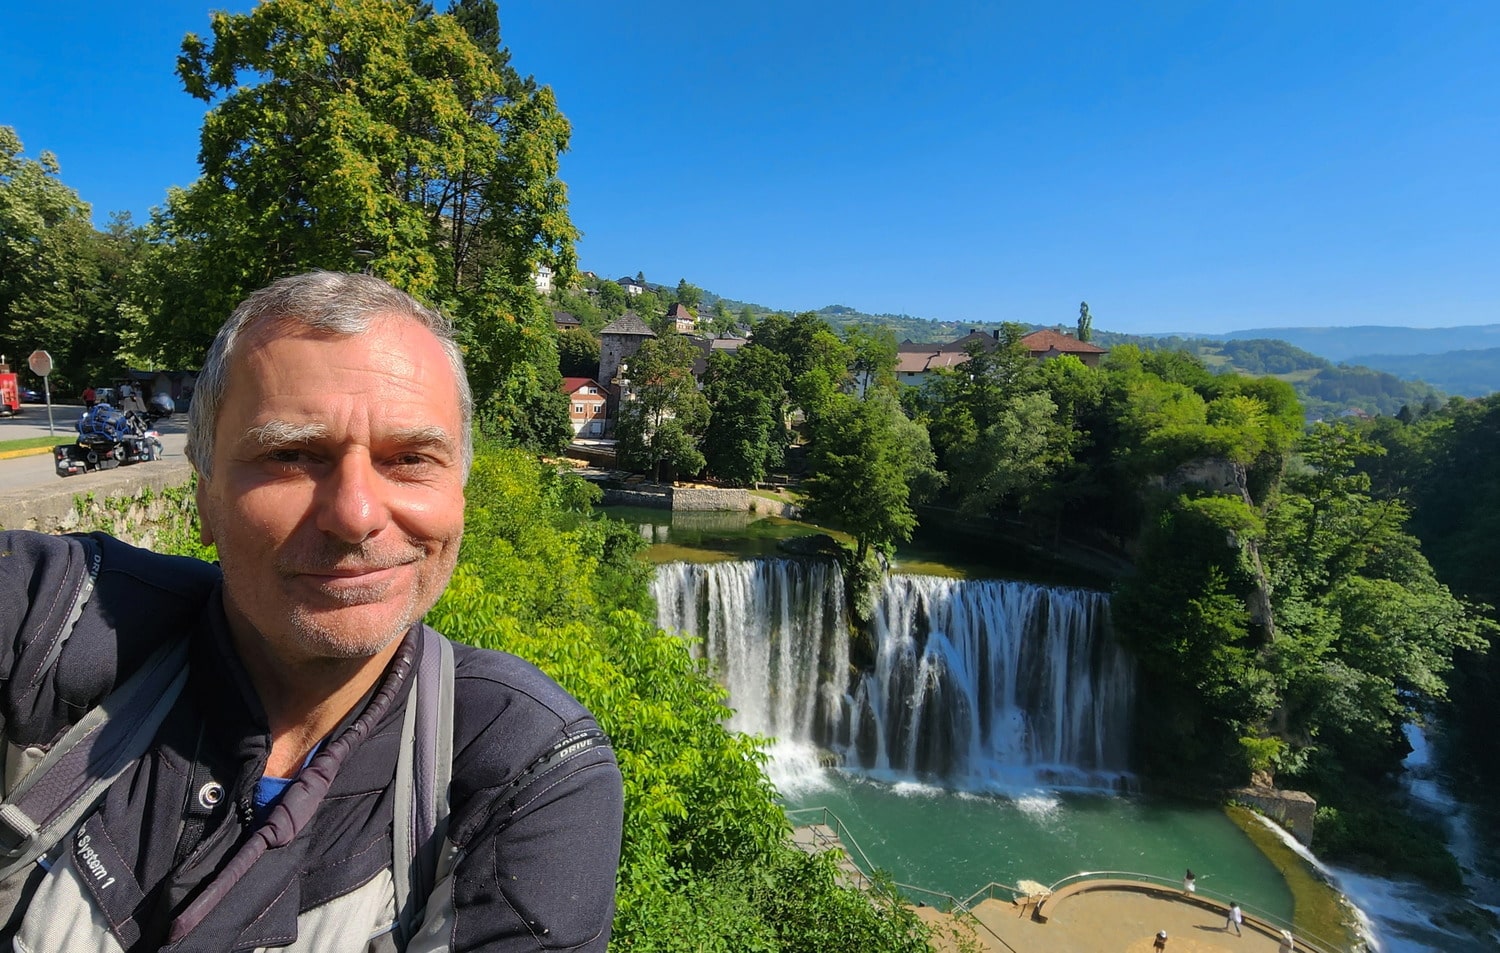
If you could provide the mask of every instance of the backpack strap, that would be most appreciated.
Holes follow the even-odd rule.
[[[407,701],[395,775],[393,823],[393,864],[399,945],[404,949],[422,925],[428,899],[437,883],[439,863],[447,833],[450,810],[449,792],[453,754],[454,660],[451,642],[424,624],[420,627],[421,651],[411,695]]]
[[[74,725],[37,765],[32,768],[0,804],[0,883],[51,850],[82,818],[125,769],[148,749],[157,731],[183,688],[187,674],[187,640],[181,637],[159,648],[140,668]]]

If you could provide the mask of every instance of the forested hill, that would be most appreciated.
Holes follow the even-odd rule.
[[[1470,397],[1481,397],[1500,390],[1500,323],[1463,327],[1427,328],[1360,326],[1341,328],[1287,328],[1243,330],[1203,337],[1220,341],[1259,339],[1278,339],[1332,361],[1373,368],[1411,381],[1421,380],[1444,392]]]
[[[1388,363],[1361,362],[1337,364],[1342,358],[1310,351],[1266,333],[1263,339],[1241,340],[1237,335],[1166,336],[1156,337],[1095,330],[1093,341],[1107,348],[1128,343],[1152,350],[1185,350],[1216,370],[1275,376],[1292,384],[1309,418],[1330,419],[1350,411],[1389,416],[1399,413],[1403,407],[1431,409],[1444,401],[1445,392],[1479,397],[1496,389],[1496,383],[1480,390],[1472,386],[1487,380],[1500,382],[1500,348],[1493,352],[1467,352],[1444,364],[1437,359],[1391,358]],[[998,321],[943,322],[901,314],[869,314],[844,305],[831,305],[814,312],[838,330],[860,323],[892,328],[898,341],[943,342],[954,340],[975,329],[987,331],[1000,326]],[[1408,332],[1432,336],[1431,340],[1458,342],[1483,338],[1466,338],[1455,329],[1422,331],[1415,328],[1347,328],[1365,342],[1383,340],[1370,332]],[[1344,329],[1289,329],[1324,342],[1333,342]],[[723,299],[732,310],[764,314],[772,310],[759,305]],[[705,311],[720,299],[707,291],[704,295]],[[1489,355],[1493,365],[1470,359],[1477,355]],[[1025,327],[1067,326],[1021,322]],[[1500,325],[1488,326],[1500,341]],[[1429,384],[1440,375],[1447,386]],[[1461,329],[1465,332],[1488,329]]]
[[[1271,339],[1219,340],[1197,337],[1147,337],[1097,331],[1093,341],[1107,347],[1130,343],[1151,350],[1181,350],[1194,354],[1215,370],[1231,370],[1246,374],[1275,376],[1292,384],[1309,418],[1331,419],[1353,409],[1374,415],[1393,416],[1406,407],[1413,410],[1434,408],[1444,400],[1443,392],[1423,381],[1405,380],[1393,372],[1349,363],[1339,364],[1285,342]]]
[[[1424,381],[1445,392],[1468,397],[1483,397],[1500,390],[1500,346],[1486,349],[1450,351],[1436,354],[1374,354],[1355,356],[1350,362],[1392,373],[1404,379]]]
[[[1500,348],[1500,323],[1465,327],[1423,328],[1380,326],[1259,328],[1233,331],[1221,334],[1204,334],[1199,336],[1214,340],[1270,339],[1283,341],[1333,361],[1356,362],[1368,355],[1436,355],[1448,352]]]
[[[848,306],[835,304],[824,307],[813,312],[834,328],[841,329],[858,324],[864,324],[892,328],[898,341],[907,340],[922,342],[944,342],[957,339],[975,329],[989,331],[999,327],[1001,321],[941,321],[904,314],[866,313]],[[748,310],[754,314],[776,313],[776,309],[753,303],[724,298],[705,291],[703,297],[704,311],[710,311],[720,299],[732,312],[739,313]]]

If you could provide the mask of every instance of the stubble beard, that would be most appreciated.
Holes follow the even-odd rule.
[[[384,606],[393,582],[341,586],[322,595],[336,608],[319,610],[298,602],[290,606],[289,620],[295,638],[304,650],[315,656],[338,659],[358,659],[378,655],[401,637],[436,603],[452,573],[457,551],[457,540],[445,541],[432,550],[415,540],[408,540],[406,545],[393,552],[380,552],[369,546],[326,544],[318,552],[287,559],[279,570],[289,575],[307,572],[323,572],[353,565],[382,569],[410,565],[415,573],[405,601],[384,631],[349,631],[344,610],[367,606]]]

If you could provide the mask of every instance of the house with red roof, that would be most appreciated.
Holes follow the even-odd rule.
[[[991,332],[972,330],[967,334],[948,343],[919,343],[908,340],[898,344],[897,378],[902,384],[919,387],[931,372],[960,366],[968,361],[970,348],[975,345],[989,350],[997,346],[1000,334],[998,330]],[[1070,353],[1088,366],[1097,366],[1109,349],[1080,341],[1073,335],[1050,329],[1042,329],[1025,334],[1021,339],[1033,359],[1042,360]]]
[[[1070,353],[1087,366],[1098,366],[1104,355],[1108,353],[1108,349],[1078,340],[1075,336],[1054,329],[1041,329],[1025,335],[1021,339],[1034,359],[1042,360]]]
[[[691,334],[696,330],[697,322],[697,316],[692,309],[678,302],[673,302],[667,312],[667,318],[672,321],[677,332],[683,334]]]
[[[575,436],[601,437],[607,428],[607,395],[604,388],[593,378],[564,377],[561,385],[569,400],[569,415]]]

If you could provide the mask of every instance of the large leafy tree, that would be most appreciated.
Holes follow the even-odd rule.
[[[784,356],[752,342],[733,355],[720,351],[711,354],[705,376],[704,392],[710,404],[711,416],[702,447],[710,473],[735,485],[752,485],[763,481],[770,469],[782,464],[789,435],[785,422],[788,372]]]
[[[1042,497],[1052,475],[1067,463],[1073,431],[1059,416],[1037,361],[1032,360],[1022,340],[1022,327],[1006,323],[994,347],[970,344],[968,361],[956,369],[938,374],[922,401],[929,411],[932,434],[963,509],[977,513],[992,513],[1009,506],[1026,506]]]
[[[23,144],[12,127],[0,127],[0,352],[18,364],[35,348],[51,352],[57,371],[48,383],[59,393],[75,393],[91,382],[110,378],[123,369],[117,357],[122,331],[118,311],[122,287],[140,251],[139,234],[126,217],[117,218],[105,233],[95,230],[90,220],[90,207],[61,180],[57,159],[45,150],[35,159],[24,157]]]
[[[871,550],[888,551],[897,542],[909,539],[918,522],[912,507],[914,486],[930,487],[936,484],[934,461],[925,428],[906,419],[893,395],[877,392],[866,401],[842,393],[831,396],[812,425],[810,460],[812,473],[802,484],[809,515],[851,533],[856,538],[856,561],[862,564]]]
[[[664,463],[679,474],[693,475],[703,468],[705,461],[698,444],[709,421],[710,409],[693,376],[692,368],[699,351],[687,338],[672,332],[647,340],[627,363],[629,384],[620,409],[617,447],[622,463],[631,468],[652,473],[659,480]]]
[[[898,348],[894,331],[887,327],[856,324],[848,328],[845,333],[845,341],[850,350],[850,371],[857,390],[862,394],[867,394],[875,388],[893,392],[897,389],[896,371],[898,360]]]
[[[1319,425],[1301,442],[1302,467],[1288,474],[1287,491],[1271,510],[1266,555],[1275,588],[1278,638],[1272,660],[1284,688],[1287,740],[1309,750],[1309,770],[1320,773],[1326,785],[1351,774],[1373,778],[1393,769],[1406,750],[1401,726],[1448,696],[1445,677],[1456,651],[1481,649],[1491,628],[1438,581],[1416,540],[1406,532],[1407,507],[1398,500],[1373,497],[1370,477],[1355,466],[1357,458],[1378,452],[1354,427]]]
[[[155,225],[161,279],[143,305],[138,348],[164,354],[199,355],[233,303],[279,275],[312,268],[367,269],[455,314],[480,407],[504,435],[549,450],[567,420],[558,388],[555,345],[530,276],[544,262],[565,276],[573,272],[575,231],[567,216],[565,187],[557,177],[558,155],[566,146],[570,130],[549,89],[517,75],[500,43],[495,4],[486,0],[459,0],[444,14],[414,0],[359,0],[331,5],[313,0],[269,0],[245,14],[215,13],[211,38],[186,37],[177,70],[188,92],[212,106],[204,120],[200,156],[205,175],[189,189],[173,193]],[[537,413],[559,419],[537,425]]]
[[[755,343],[783,356],[787,363],[789,375],[788,390],[792,406],[802,411],[809,420],[816,419],[835,394],[841,392],[849,375],[850,349],[823,319],[814,313],[806,312],[791,318],[781,314],[769,314],[753,328],[752,339]]]

